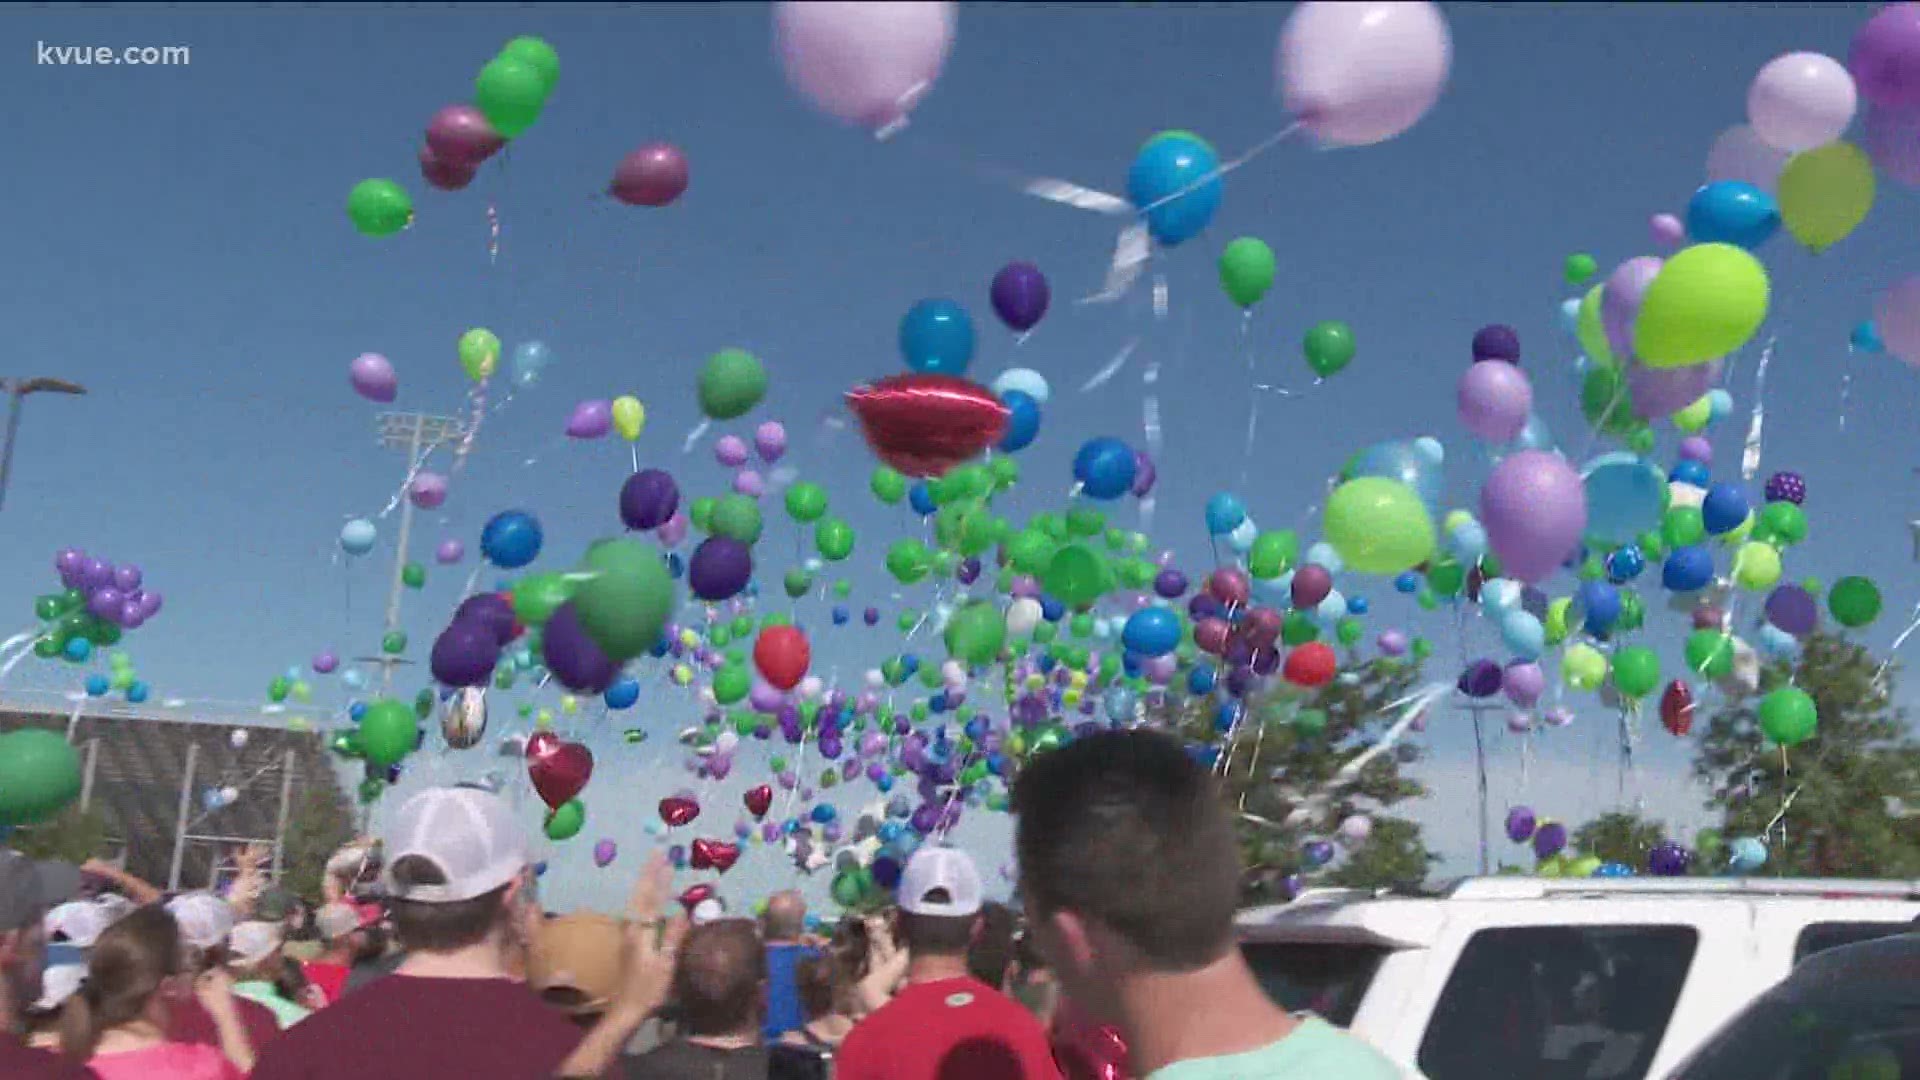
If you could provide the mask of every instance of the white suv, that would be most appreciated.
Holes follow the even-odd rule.
[[[1920,881],[1644,878],[1579,880],[1496,877],[1464,880],[1435,898],[1404,898],[1356,890],[1312,889],[1290,904],[1243,910],[1236,922],[1242,948],[1269,995],[1288,1009],[1308,1011],[1352,1030],[1397,1061],[1435,1080],[1630,1080],[1664,1076],[1747,1003],[1786,976],[1796,961],[1827,948],[1909,930],[1920,913]]]

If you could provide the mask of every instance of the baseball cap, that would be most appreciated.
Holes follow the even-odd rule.
[[[430,789],[410,798],[397,813],[385,845],[388,855],[386,879],[387,893],[395,899],[428,903],[450,903],[476,898],[508,884],[528,866],[526,836],[504,802],[497,796],[471,786]],[[391,866],[409,858],[423,859],[439,869],[445,882],[431,885],[402,883],[393,876]]]
[[[81,872],[71,864],[31,860],[11,850],[0,850],[0,933],[24,929],[41,920],[49,909],[73,897],[81,888]]]
[[[173,915],[179,927],[182,941],[194,949],[210,949],[224,943],[238,921],[235,910],[225,901],[209,892],[199,891],[177,896],[166,904],[167,911]]]
[[[963,917],[977,914],[982,908],[983,886],[974,862],[964,851],[949,847],[922,847],[913,854],[902,874],[897,891],[899,907],[910,914],[943,917]],[[946,899],[927,899],[935,891],[945,891]]]
[[[82,949],[93,947],[101,933],[118,918],[105,904],[91,900],[73,900],[56,906],[47,912],[43,924],[50,940],[67,943]]]
[[[716,897],[707,897],[696,904],[690,913],[690,922],[694,925],[703,925],[727,918],[727,910],[723,901]]]
[[[283,944],[281,925],[276,921],[253,920],[239,923],[230,934],[228,944],[231,957],[243,964],[255,964],[266,958]]]
[[[343,903],[336,903],[323,906],[315,917],[315,925],[322,938],[329,942],[350,934],[361,928],[362,922],[359,912],[353,906]]]
[[[624,942],[621,922],[599,913],[580,912],[547,919],[534,934],[528,966],[528,984],[551,1003],[574,1015],[604,1011],[620,985]]]
[[[78,991],[87,974],[86,963],[49,964],[42,972],[41,996],[28,1007],[28,1012],[42,1014],[55,1012]]]

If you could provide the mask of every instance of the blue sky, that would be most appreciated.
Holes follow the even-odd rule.
[[[0,591],[25,623],[61,545],[142,565],[168,605],[128,646],[157,697],[254,704],[274,675],[328,647],[353,655],[373,649],[392,547],[349,567],[333,555],[343,520],[380,511],[401,479],[402,461],[374,443],[375,408],[347,390],[346,363],[369,350],[394,360],[405,408],[460,414],[466,405],[454,341],[470,325],[549,344],[558,359],[545,381],[489,418],[443,512],[420,516],[416,558],[510,506],[534,510],[548,530],[543,566],[565,567],[590,540],[613,532],[627,448],[560,437],[576,400],[635,393],[650,413],[639,451],[697,494],[727,483],[706,447],[683,456],[699,360],[726,345],[754,350],[774,375],[761,417],[786,421],[800,473],[823,484],[858,532],[854,601],[894,608],[878,569],[885,545],[919,526],[870,500],[858,437],[823,424],[851,384],[895,371],[898,316],[917,298],[950,295],[973,307],[983,335],[973,374],[1031,365],[1055,388],[1014,509],[1024,514],[1062,502],[1078,442],[1099,433],[1139,439],[1143,365],[1158,360],[1165,441],[1154,536],[1195,571],[1209,559],[1201,505],[1249,469],[1242,496],[1263,526],[1300,525],[1332,470],[1361,445],[1430,433],[1447,443],[1449,501],[1469,505],[1486,466],[1450,406],[1473,329],[1496,320],[1518,327],[1540,410],[1571,452],[1584,448],[1570,343],[1557,328],[1563,256],[1591,250],[1604,268],[1647,249],[1647,215],[1682,208],[1717,131],[1742,120],[1748,79],[1771,56],[1801,48],[1841,55],[1868,7],[1455,6],[1453,79],[1433,115],[1394,143],[1331,153],[1289,143],[1232,176],[1210,232],[1165,257],[1171,314],[1159,327],[1139,305],[1074,306],[1098,287],[1115,237],[1112,221],[1027,198],[988,178],[995,165],[1118,192],[1135,147],[1161,128],[1193,128],[1232,155],[1286,124],[1272,92],[1272,50],[1285,7],[994,7],[964,11],[953,60],[905,136],[881,146],[812,113],[789,92],[771,58],[765,9],[553,6],[459,10],[33,10],[6,21],[0,93],[13,102],[5,222],[10,374],[67,376],[93,389],[86,399],[32,401],[0,527]],[[1792,576],[1867,573],[1886,585],[1889,614],[1867,639],[1884,646],[1909,605],[1912,372],[1887,357],[1849,361],[1845,339],[1878,288],[1911,270],[1914,194],[1887,184],[1862,230],[1819,260],[1775,241],[1765,254],[1776,285],[1765,465],[1805,474],[1813,536],[1787,563]],[[560,52],[563,76],[542,121],[464,193],[422,191],[412,154],[434,109],[467,96],[476,70],[515,33],[544,35]],[[1517,741],[1493,735],[1496,811],[1512,800],[1576,820],[1618,800],[1611,717],[1597,708],[1541,740],[1523,786]],[[653,802],[678,780],[669,735],[692,716],[685,700],[651,689],[641,704],[655,739],[635,749],[586,719],[576,729],[601,755],[587,830],[639,851]],[[1436,797],[1421,813],[1455,871],[1471,862],[1472,749],[1464,719],[1437,716],[1428,733]],[[628,209],[597,195],[624,152],[660,138],[685,148],[692,189],[670,210]],[[1016,257],[1038,262],[1054,283],[1054,310],[1023,346],[991,320],[984,294],[994,269]],[[1219,246],[1238,234],[1265,238],[1279,255],[1279,275],[1246,336],[1213,274]],[[350,185],[389,175],[416,191],[417,226],[384,242],[357,236],[341,212]],[[1683,780],[1685,747],[1652,728],[1627,795],[1682,823],[1698,801]],[[190,46],[188,67],[61,68],[32,63],[36,43]],[[899,645],[887,630],[835,629],[801,611],[816,632],[816,670],[849,681]],[[1299,336],[1321,319],[1346,320],[1360,344],[1352,367],[1310,391]],[[584,841],[555,856],[551,888],[562,904],[614,904],[623,883],[586,865]],[[420,658],[464,586],[470,562],[407,597],[406,621]],[[1454,656],[1452,619],[1421,616],[1382,582],[1341,583],[1374,601],[1371,624],[1429,633]],[[1721,475],[1734,469],[1751,399],[1751,358],[1735,374],[1736,419],[1715,431]],[[1261,378],[1305,393],[1264,399],[1252,463],[1244,454],[1248,349]],[[783,877],[772,855],[756,850],[726,882],[744,895]],[[28,663],[3,690],[71,689],[72,669]],[[997,862],[1005,852],[1006,820],[969,823],[961,837]],[[496,767],[478,756],[420,762],[413,782]],[[1078,388],[1137,335],[1141,350],[1111,383],[1085,394]],[[712,820],[725,827],[743,777],[711,792]],[[775,510],[764,547],[784,569],[789,528]],[[488,205],[503,226],[498,264],[488,262]],[[1495,653],[1496,635],[1474,627],[1466,651]],[[337,682],[315,679],[318,701],[345,703]]]

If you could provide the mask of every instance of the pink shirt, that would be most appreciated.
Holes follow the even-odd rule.
[[[163,1043],[144,1049],[120,1053],[96,1054],[88,1063],[88,1067],[102,1080],[242,1080],[243,1074],[216,1049],[201,1044]]]

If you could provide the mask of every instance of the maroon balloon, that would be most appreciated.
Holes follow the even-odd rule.
[[[446,191],[458,191],[468,186],[477,175],[474,167],[448,161],[436,155],[430,147],[422,146],[418,154],[419,166],[423,178],[431,187]]]
[[[446,686],[461,687],[484,686],[490,678],[500,653],[500,643],[490,626],[477,621],[456,622],[442,632],[434,643],[430,656],[430,668],[435,679]]]
[[[544,630],[543,653],[547,668],[562,685],[578,693],[602,693],[615,681],[619,671],[618,665],[608,658],[582,627],[572,602],[568,602],[555,609]]]
[[[504,146],[505,141],[486,119],[478,108],[465,104],[454,104],[440,109],[431,119],[426,132],[426,145],[438,161],[472,170]]]
[[[1250,583],[1246,574],[1237,568],[1228,567],[1215,570],[1208,578],[1208,592],[1221,602],[1232,607],[1243,606],[1248,603],[1250,596]]]
[[[1033,328],[1043,317],[1050,304],[1050,287],[1044,275],[1037,266],[1028,262],[1011,262],[997,272],[991,283],[990,298],[996,314],[1014,331],[1023,333]]]
[[[629,205],[659,207],[671,204],[685,191],[689,183],[689,169],[686,157],[679,148],[667,143],[657,142],[644,145],[626,156],[617,166],[608,192],[620,201]]]
[[[847,393],[848,403],[860,421],[869,448],[885,463],[911,477],[934,477],[977,455],[998,441],[1005,431],[1010,409],[987,389],[957,376],[916,373],[889,377]]]
[[[679,495],[676,483],[670,474],[660,469],[648,468],[632,474],[622,486],[619,499],[619,510],[623,523],[631,530],[650,530],[666,523],[678,509]]]
[[[1272,608],[1259,607],[1250,610],[1237,628],[1241,637],[1256,650],[1269,649],[1278,640],[1283,628],[1283,617]]]
[[[1315,607],[1330,594],[1333,586],[1332,576],[1324,567],[1310,563],[1301,566],[1294,572],[1290,585],[1290,592],[1293,608],[1301,610]]]
[[[1195,621],[1193,632],[1196,646],[1207,653],[1219,655],[1225,650],[1231,631],[1227,622],[1223,619],[1211,617]]]
[[[693,593],[703,600],[716,601],[728,599],[738,594],[745,588],[752,574],[752,558],[747,546],[729,537],[712,535],[695,549],[688,566],[688,582]]]

